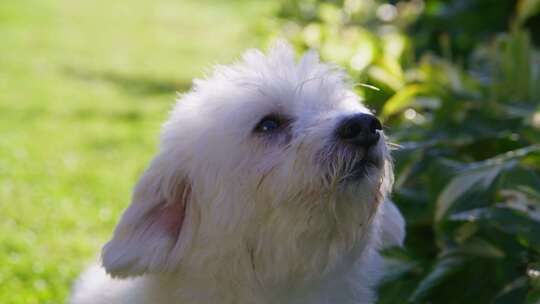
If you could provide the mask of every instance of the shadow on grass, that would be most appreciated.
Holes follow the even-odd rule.
[[[166,79],[162,79],[141,75],[129,75],[111,71],[96,71],[77,69],[68,67],[63,69],[64,73],[71,77],[77,78],[84,81],[98,81],[110,83],[133,95],[151,95],[168,94],[185,91],[189,89],[191,85],[189,82]]]
[[[143,120],[143,114],[140,110],[134,109],[127,110],[123,111],[110,111],[106,112],[90,108],[81,108],[83,109],[78,109],[72,112],[70,115],[78,119],[88,120],[99,119],[104,119],[119,121],[131,122],[135,122]]]

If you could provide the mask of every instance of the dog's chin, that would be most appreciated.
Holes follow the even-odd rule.
[[[355,189],[363,184],[367,186],[378,186],[385,167],[385,157],[382,155],[371,154],[359,159],[353,156],[348,163],[344,164],[342,168],[336,172],[327,171],[323,176],[324,186],[334,190],[336,185],[341,191],[345,191],[347,192]]]
[[[344,184],[353,184],[365,181],[367,179],[372,180],[379,176],[384,164],[383,158],[379,156],[373,156],[371,157],[367,157],[357,161],[352,165],[350,170],[344,174],[344,176],[341,182]]]

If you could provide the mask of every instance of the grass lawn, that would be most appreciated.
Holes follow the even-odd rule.
[[[213,62],[229,62],[238,55],[243,48],[262,44],[256,35],[259,19],[271,9],[263,1],[173,0],[101,0],[83,1],[61,0],[18,0],[0,2],[0,303],[63,303],[68,295],[72,282],[86,265],[95,260],[102,245],[108,238],[121,212],[129,202],[131,188],[155,151],[160,125],[174,101],[176,92],[189,88],[192,77],[201,76]]]

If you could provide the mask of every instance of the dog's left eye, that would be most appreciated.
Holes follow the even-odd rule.
[[[256,126],[254,130],[254,132],[261,133],[267,133],[275,131],[281,128],[282,124],[283,124],[282,119],[274,115],[268,115],[263,118]]]

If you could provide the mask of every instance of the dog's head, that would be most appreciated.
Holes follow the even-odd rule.
[[[135,188],[132,205],[125,211],[112,240],[104,247],[103,262],[108,272],[117,276],[128,276],[151,272],[173,272],[189,255],[210,256],[231,247],[245,249],[260,267],[276,267],[275,261],[294,259],[295,254],[309,260],[306,254],[314,254],[319,264],[326,266],[329,260],[352,250],[360,245],[374,213],[391,185],[391,166],[380,122],[361,104],[341,70],[321,63],[315,53],[309,52],[296,62],[291,48],[283,43],[271,49],[267,56],[256,50],[246,52],[241,63],[231,66],[218,66],[211,77],[205,80],[196,80],[193,89],[179,100],[163,130],[161,149]],[[309,264],[295,263],[296,267],[310,268]],[[322,243],[324,253],[316,252]]]

